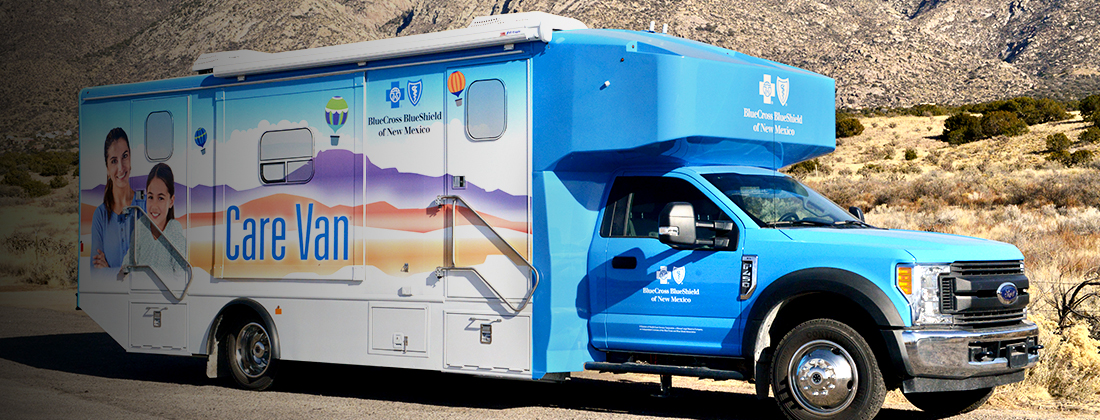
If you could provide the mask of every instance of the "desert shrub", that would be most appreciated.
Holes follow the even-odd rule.
[[[881,165],[876,164],[872,163],[868,163],[855,172],[860,175],[866,175],[874,173],[880,173],[885,171],[885,168]]]
[[[945,119],[944,139],[950,144],[957,145],[967,143],[983,138],[982,128],[979,118],[967,113],[960,113]]]
[[[796,176],[803,176],[815,173],[820,173],[826,175],[831,174],[831,168],[824,164],[818,159],[812,159],[789,166],[787,172]]]
[[[3,185],[22,187],[24,194],[28,197],[39,197],[49,194],[51,188],[45,183],[32,179],[30,175],[26,170],[15,169],[10,171],[4,176]]]
[[[1083,150],[1078,150],[1070,154],[1068,161],[1066,164],[1068,166],[1083,166],[1089,164],[1093,159],[1093,154],[1091,151],[1082,149]]]
[[[1000,135],[1004,135],[1010,137],[1017,136],[1028,132],[1027,124],[1019,119],[1016,114],[1008,111],[993,111],[983,115],[980,120],[980,124],[983,137],[991,137]]]
[[[1046,137],[1047,150],[1053,152],[1064,151],[1070,147],[1071,142],[1067,136],[1063,133],[1057,133]]]
[[[904,156],[905,160],[910,161],[915,160],[917,157],[917,153],[914,149],[910,148],[906,148]]]
[[[68,185],[68,181],[65,179],[64,175],[55,175],[51,180],[49,184],[50,189],[54,189],[61,188]]]
[[[1100,111],[1100,94],[1096,94],[1087,97],[1079,101],[1078,108],[1082,116],[1089,116],[1094,114]]]
[[[836,122],[836,138],[843,138],[857,136],[863,132],[864,128],[858,119],[850,117],[838,115]]]
[[[1047,348],[1040,353],[1040,362],[1037,367],[1029,371],[1026,383],[1030,383],[1045,389],[1052,397],[1074,400],[1090,401],[1095,399],[1100,390],[1100,355],[1097,350],[1100,346],[1100,342],[1090,336],[1088,327],[1083,323],[1078,323],[1068,328],[1059,331],[1056,323],[1034,313],[1030,318],[1040,325],[1040,341]]]
[[[998,111],[1010,112],[1027,125],[1031,125],[1068,119],[1070,115],[1066,113],[1064,105],[1052,99],[1042,98],[1019,97],[1015,99],[994,101],[961,107],[963,111],[987,114]]]
[[[1028,125],[1033,125],[1069,119],[1070,115],[1066,111],[1064,106],[1056,101],[1048,98],[1042,98],[1031,101],[1024,101],[1018,112],[1019,117]]]
[[[1100,141],[1100,127],[1093,126],[1087,129],[1079,135],[1078,140],[1084,143],[1095,143]]]

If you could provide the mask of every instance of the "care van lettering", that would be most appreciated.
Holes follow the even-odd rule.
[[[286,236],[287,222],[283,217],[262,218],[245,217],[241,223],[235,223],[241,219],[241,209],[234,205],[226,209],[225,257],[232,262],[241,259],[245,261],[264,260],[268,258],[281,262],[286,256]],[[301,261],[309,260],[311,256],[317,261],[334,260],[349,260],[349,247],[350,221],[347,216],[323,217],[314,215],[314,204],[309,203],[303,216],[302,204],[295,204],[296,224],[298,235],[298,256]]]

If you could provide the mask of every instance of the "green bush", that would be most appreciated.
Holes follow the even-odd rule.
[[[1080,101],[1078,107],[1080,111],[1082,116],[1087,117],[1097,113],[1097,111],[1100,111],[1100,94],[1095,94],[1097,95],[1092,95],[1085,98]]]
[[[32,179],[28,171],[24,170],[15,169],[9,170],[1,184],[6,185],[21,187],[27,197],[40,197],[48,194],[51,190],[50,186],[43,182]]]
[[[1082,149],[1074,152],[1070,155],[1068,161],[1067,166],[1081,166],[1085,165],[1089,163],[1093,160],[1093,154],[1091,151]]]
[[[1046,137],[1047,150],[1051,152],[1066,151],[1072,143],[1067,136],[1063,133],[1058,133]]]
[[[1048,98],[1042,98],[1031,101],[1024,101],[1025,105],[1021,106],[1021,110],[1017,112],[1027,125],[1032,125],[1069,119],[1070,115],[1066,111],[1064,106],[1056,101]]]
[[[983,138],[982,130],[979,118],[967,113],[960,113],[945,119],[945,125],[944,138],[949,144],[956,145],[967,143]]]
[[[68,185],[68,181],[65,179],[64,175],[55,175],[51,180],[49,184],[50,189],[54,189],[61,188]]]
[[[39,197],[47,195],[50,193],[51,189],[46,183],[39,181],[35,180],[31,180],[21,185],[28,197]]]
[[[831,169],[827,165],[823,164],[817,159],[813,159],[805,161],[790,166],[787,170],[787,172],[793,175],[802,176],[818,172],[827,175],[831,173]]]
[[[25,183],[32,180],[28,171],[16,169],[9,169],[6,173],[2,182],[3,185],[19,186],[20,188]]]
[[[836,138],[845,138],[859,135],[863,132],[864,127],[858,119],[850,117],[842,117],[838,115],[836,122]]]
[[[1016,114],[1008,111],[992,111],[982,116],[980,120],[981,129],[984,137],[992,137],[1000,135],[1004,135],[1010,137],[1017,136],[1028,132],[1027,124],[1019,119]]]
[[[915,160],[917,157],[917,153],[914,149],[910,148],[907,148],[904,155],[905,160],[910,161]]]
[[[1087,129],[1079,135],[1078,140],[1085,143],[1095,143],[1100,141],[1100,127],[1093,126]]]

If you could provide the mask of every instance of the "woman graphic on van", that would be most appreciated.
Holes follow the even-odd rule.
[[[129,206],[144,207],[145,200],[138,196],[130,185],[131,154],[128,136],[120,126],[109,131],[104,144],[104,156],[108,177],[105,187],[103,203],[97,207],[93,215],[91,246],[92,264],[94,268],[120,267],[130,247],[130,239],[133,228],[131,214],[125,209]]]

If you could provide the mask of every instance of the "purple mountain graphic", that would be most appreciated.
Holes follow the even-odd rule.
[[[426,208],[432,205],[438,195],[443,195],[451,181],[451,175],[433,176],[401,172],[394,168],[380,168],[363,155],[343,149],[321,151],[314,160],[312,177],[308,183],[287,185],[271,184],[241,191],[225,185],[213,186],[199,185],[191,189],[191,211],[201,213],[214,211],[215,196],[223,193],[227,204],[238,205],[274,194],[286,194],[310,198],[331,206],[354,206],[357,180],[366,176],[366,195],[360,204],[385,202],[397,208],[410,209]],[[527,219],[528,196],[512,195],[499,190],[489,191],[470,183],[465,190],[455,192],[480,212],[515,221]],[[97,206],[102,202],[104,188],[102,184],[90,189],[81,191],[81,203]],[[182,193],[184,186],[177,182],[175,206],[179,215],[187,210],[187,195]],[[131,177],[131,186],[144,190],[146,175]],[[291,175],[290,179],[303,175],[299,172]]]

